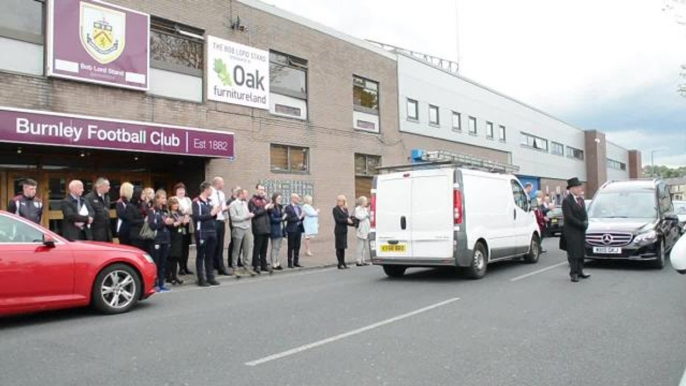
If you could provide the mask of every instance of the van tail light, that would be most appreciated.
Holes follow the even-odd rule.
[[[454,225],[461,224],[463,219],[463,214],[462,193],[459,189],[455,189],[453,199],[454,197]]]
[[[371,201],[370,217],[371,227],[375,229],[376,223],[376,194],[372,192]]]

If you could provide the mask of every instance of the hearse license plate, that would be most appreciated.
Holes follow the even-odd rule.
[[[592,252],[599,254],[620,254],[622,253],[622,249],[618,247],[594,247]]]
[[[406,245],[400,244],[396,245],[384,244],[380,246],[381,248],[381,252],[406,252]]]

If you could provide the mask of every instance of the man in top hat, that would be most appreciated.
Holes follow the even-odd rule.
[[[573,178],[568,181],[567,189],[569,193],[563,201],[562,206],[564,221],[562,235],[560,241],[560,249],[567,251],[568,260],[570,265],[570,273],[571,281],[577,283],[581,277],[582,280],[591,277],[583,272],[585,253],[585,233],[588,226],[588,219],[583,196],[583,189],[582,184],[578,178]]]

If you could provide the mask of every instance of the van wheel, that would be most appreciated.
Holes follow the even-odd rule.
[[[536,264],[539,260],[541,248],[540,242],[538,236],[534,234],[532,237],[530,244],[530,249],[528,254],[524,255],[524,261],[529,264]]]
[[[486,273],[487,267],[487,254],[485,246],[481,243],[477,243],[474,249],[471,265],[464,270],[468,278],[473,279],[480,279],[484,277]]]
[[[402,266],[388,265],[384,265],[383,268],[384,271],[387,276],[393,278],[399,278],[403,276],[406,270],[406,267]]]
[[[666,252],[665,250],[666,248],[664,240],[659,241],[658,259],[651,262],[651,266],[652,268],[660,270],[664,268],[665,264],[666,256]]]
[[[99,311],[106,314],[114,314],[123,313],[128,311],[135,306],[142,292],[141,281],[134,269],[127,265],[123,264],[113,264],[103,269],[97,276],[93,285],[92,294],[92,305]]]

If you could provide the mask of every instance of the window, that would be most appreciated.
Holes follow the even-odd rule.
[[[20,221],[9,217],[0,215],[0,243],[39,243],[43,241],[43,233],[35,228]]]
[[[584,160],[584,151],[568,146],[567,147],[567,156],[571,158],[575,158],[580,160]]]
[[[359,154],[355,154],[355,197],[364,196],[368,198],[370,197],[373,181],[373,176],[377,174],[376,168],[381,165],[381,156]]]
[[[548,152],[548,141],[544,139],[530,134],[522,133],[521,144],[523,146],[532,148],[538,150]]]
[[[416,100],[408,99],[407,100],[407,118],[411,120],[415,120],[418,121],[419,119],[418,103]]]
[[[353,95],[354,107],[356,110],[371,114],[379,115],[379,101],[378,92],[379,86],[377,82],[369,80],[357,76],[353,76]]]
[[[620,170],[625,171],[626,169],[626,163],[624,163],[607,158],[607,166],[608,168]]]
[[[492,139],[494,138],[494,130],[493,123],[491,122],[487,122],[486,125],[486,132],[487,138]]]
[[[500,125],[499,128],[499,140],[502,142],[506,142],[506,127],[502,125]]]
[[[477,119],[474,117],[470,116],[469,119],[469,134],[476,135],[477,133]]]
[[[552,142],[551,153],[554,155],[564,156],[564,146],[561,144],[556,142]]]
[[[301,173],[305,173],[309,172],[309,148],[272,144],[270,150],[271,170],[275,172]]]
[[[273,51],[270,51],[270,92],[305,100],[307,99],[307,72],[308,64],[307,60],[284,54]]]
[[[195,76],[203,77],[204,55],[204,31],[199,29],[183,25],[167,20],[155,17],[151,17],[151,22],[150,43],[151,67],[169,71],[177,72]]]
[[[440,122],[439,107],[433,105],[429,105],[429,123],[433,125],[440,125]]]
[[[526,193],[519,183],[515,180],[511,180],[512,193],[513,193],[515,204],[523,210],[528,212],[529,208],[529,200]]]
[[[457,112],[453,112],[452,115],[452,127],[453,131],[458,131],[458,132],[462,130],[461,123],[461,114]]]
[[[43,2],[31,0],[3,0],[3,12],[0,12],[0,37],[4,37],[8,38],[42,45],[44,32],[43,29]]]

